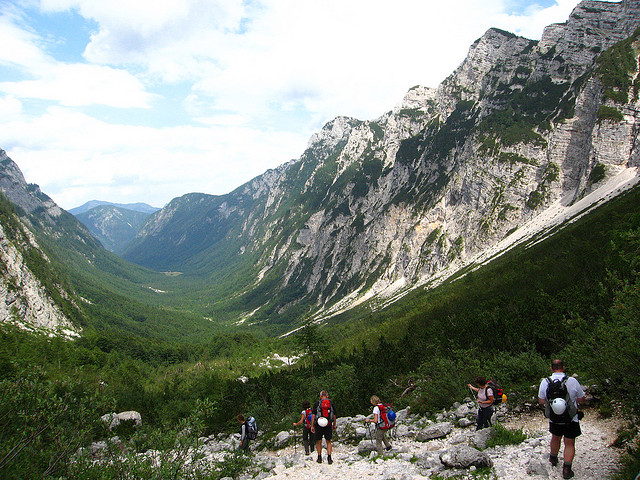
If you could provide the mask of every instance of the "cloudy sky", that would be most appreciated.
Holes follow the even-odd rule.
[[[226,194],[255,176],[301,155],[311,135],[337,115],[373,120],[399,103],[408,89],[417,84],[436,86],[463,61],[472,42],[493,26],[538,40],[545,25],[565,21],[579,0],[47,0],[0,0],[0,146],[20,166],[28,182],[35,184],[67,210],[94,199],[123,203],[144,202],[160,207],[175,197],[192,192]]]

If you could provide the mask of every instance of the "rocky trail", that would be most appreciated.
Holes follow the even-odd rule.
[[[560,452],[560,465],[554,468],[548,462],[549,441],[548,424],[540,411],[521,415],[507,415],[500,422],[509,429],[522,429],[528,438],[519,445],[501,446],[483,450],[493,465],[491,469],[476,469],[473,465],[465,468],[453,468],[443,465],[442,456],[476,441],[476,430],[472,425],[465,428],[455,427],[446,436],[424,442],[417,441],[415,436],[398,436],[393,439],[393,449],[381,459],[363,447],[371,440],[365,439],[357,446],[342,443],[339,436],[334,444],[332,465],[326,464],[326,450],[323,464],[316,463],[317,454],[305,456],[301,445],[289,446],[279,450],[261,452],[262,462],[271,463],[269,471],[259,476],[263,479],[274,480],[316,480],[349,479],[414,480],[434,478],[462,478],[511,480],[526,479],[562,479],[562,448]],[[576,480],[587,479],[607,479],[614,473],[619,462],[620,451],[611,446],[621,421],[615,418],[601,419],[594,410],[587,410],[581,424],[583,434],[576,440],[576,455],[573,466]]]

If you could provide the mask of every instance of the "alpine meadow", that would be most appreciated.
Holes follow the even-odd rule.
[[[436,88],[413,86],[397,106],[373,121],[338,116],[313,135],[301,156],[261,175],[223,196],[189,192],[160,208],[94,202],[68,213],[36,185],[26,182],[17,159],[0,152],[0,479],[219,479],[279,478],[290,464],[270,465],[258,456],[296,444],[281,437],[300,417],[301,403],[328,389],[341,418],[370,413],[373,394],[428,425],[441,422],[445,410],[473,395],[467,386],[479,375],[499,380],[509,398],[500,411],[541,416],[536,389],[553,359],[561,357],[587,390],[589,415],[620,422],[613,445],[618,459],[610,478],[633,479],[640,473],[640,208],[640,0],[609,2],[584,0],[563,23],[548,26],[538,42],[493,27],[471,45],[467,58]],[[460,468],[408,454],[407,474],[377,478],[511,478],[496,467]],[[255,416],[260,431],[248,454],[220,447],[239,430],[238,415]],[[505,444],[527,445],[527,435],[497,426],[486,452]],[[342,431],[335,445],[357,445],[367,431]],[[373,476],[388,458],[375,456],[369,464]],[[577,478],[595,478],[576,468]],[[546,478],[530,467],[530,478]]]

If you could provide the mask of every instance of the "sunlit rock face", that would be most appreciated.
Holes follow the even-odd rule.
[[[467,58],[436,90],[420,86],[411,88],[401,103],[373,122],[338,116],[312,137],[302,156],[245,184],[226,196],[191,194],[174,200],[145,225],[126,257],[151,268],[198,271],[208,258],[224,256],[225,261],[252,266],[242,290],[253,302],[247,312],[265,310],[267,319],[285,316],[303,302],[317,315],[345,308],[373,295],[390,295],[431,280],[446,271],[453,271],[496,245],[510,233],[529,225],[552,205],[569,207],[620,174],[633,179],[629,171],[640,164],[638,88],[611,96],[606,85],[606,67],[596,60],[613,45],[634,35],[640,23],[640,1],[625,1],[618,3],[586,1],[577,6],[565,23],[548,26],[541,41],[533,41],[492,28],[471,46]],[[629,73],[632,82],[638,75],[638,57],[634,52],[635,69]],[[269,283],[268,296],[260,289]],[[163,257],[149,253],[163,251]]]

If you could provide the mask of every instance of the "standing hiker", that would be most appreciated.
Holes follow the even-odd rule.
[[[556,466],[558,462],[558,455],[562,440],[564,437],[564,450],[563,479],[569,479],[573,477],[572,464],[575,454],[575,440],[581,433],[579,421],[581,417],[578,412],[578,402],[584,402],[585,396],[583,389],[576,379],[568,376],[564,373],[565,368],[561,359],[554,359],[551,365],[552,376],[541,380],[538,395],[540,404],[545,405],[545,415],[549,420],[549,430],[552,435],[550,445],[550,453],[549,460],[552,466]]]
[[[311,451],[311,438],[312,414],[313,412],[309,401],[305,401],[301,404],[303,409],[301,413],[301,419],[297,422],[293,422],[294,427],[295,426],[303,424],[302,436],[302,440],[304,447],[306,455],[310,455]]]
[[[313,409],[311,430],[314,435],[316,443],[316,448],[318,455],[317,462],[322,464],[322,439],[325,438],[327,446],[327,456],[329,465],[333,463],[332,456],[332,445],[331,441],[333,433],[336,428],[336,412],[332,402],[329,399],[328,391],[324,390],[320,392],[320,400],[315,402]]]
[[[370,399],[370,403],[374,406],[373,411],[373,419],[367,419],[366,422],[375,423],[375,431],[376,449],[379,455],[383,454],[382,444],[384,443],[386,451],[391,450],[392,446],[386,435],[387,430],[389,427],[382,417],[382,409],[386,408],[379,399],[379,397],[374,395]]]
[[[257,435],[257,426],[256,421],[254,417],[250,416],[247,419],[241,414],[237,416],[237,420],[241,423],[240,434],[240,444],[239,449],[246,454],[249,450],[249,444],[250,440],[254,440]]]
[[[468,387],[477,393],[477,402],[479,406],[477,417],[477,430],[490,427],[491,421],[491,417],[493,413],[494,393],[493,388],[487,385],[488,383],[484,377],[478,376],[475,381],[477,385],[477,388],[468,383]]]

